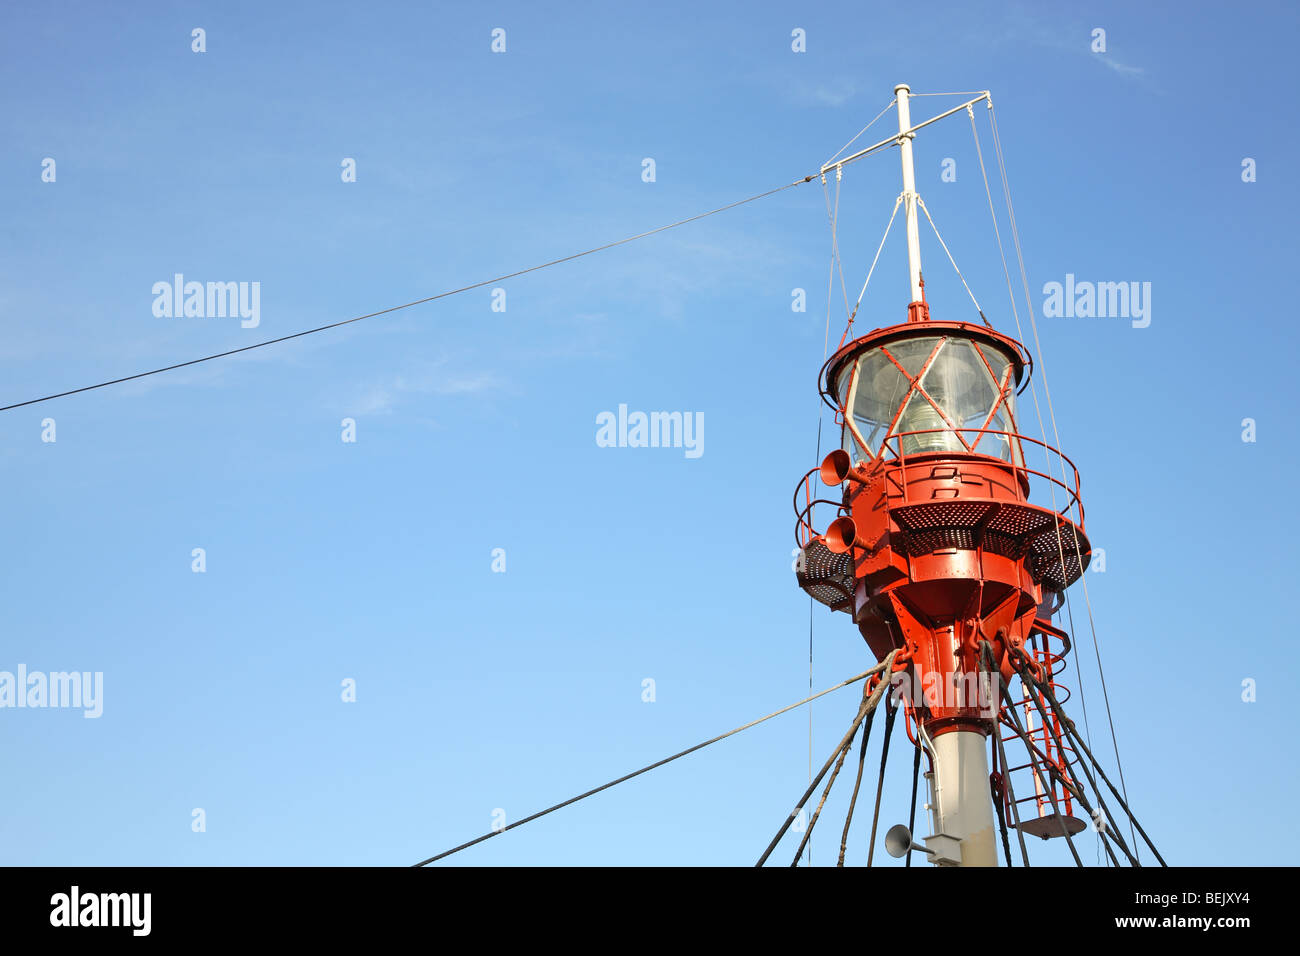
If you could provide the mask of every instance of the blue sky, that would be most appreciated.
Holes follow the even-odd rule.
[[[1262,3],[1245,14],[1189,4],[998,5],[660,4],[619,10],[602,4],[169,4],[125,13],[90,3],[11,7],[1,37],[0,405],[290,333],[477,282],[690,216],[812,173],[909,82],[915,92],[993,91],[1036,311],[1044,283],[1065,279],[1151,282],[1152,324],[1137,330],[1124,318],[1038,318],[1042,352],[1064,450],[1081,468],[1090,536],[1108,560],[1087,582],[1132,804],[1170,863],[1273,863],[1294,846],[1278,797],[1297,787],[1289,690],[1300,676],[1280,599],[1294,590],[1296,333],[1279,295],[1296,261],[1295,9]],[[71,710],[0,710],[6,782],[0,801],[0,858],[16,864],[396,864],[412,862],[488,830],[499,807],[510,821],[796,700],[808,692],[808,601],[791,574],[793,483],[815,460],[830,240],[824,197],[816,181],[703,221],[505,283],[506,311],[493,311],[491,287],[254,353],[0,414],[5,489],[3,670],[103,672],[103,716]],[[808,781],[808,720],[801,710],[460,855],[462,864],[746,864],[755,860]],[[968,123],[959,115],[917,136],[917,185],[990,320],[1015,334]],[[861,283],[900,185],[892,149],[846,169],[837,228],[850,296]],[[597,447],[596,416],[619,407],[703,413],[704,451]],[[151,287],[178,273],[191,280],[260,282],[260,320],[155,317]],[[814,684],[819,689],[867,667],[871,656],[847,618],[816,608]],[[898,226],[862,305],[861,330],[903,320],[908,293]],[[971,306],[926,227],[921,245],[935,317],[971,318]],[[1094,749],[1114,767],[1081,593],[1073,605]],[[858,693],[848,689],[813,705],[813,757],[819,765],[852,717]],[[911,753],[896,735],[881,822],[906,820]],[[847,785],[813,838],[813,863],[834,860]],[[916,99],[914,120],[960,100]],[[1063,847],[1038,843],[1034,860],[1065,862]],[[206,549],[206,573],[191,572],[192,549]],[[808,312],[791,311],[794,288],[807,290]],[[206,53],[191,51],[191,29],[206,30]],[[1090,51],[1094,27],[1106,30],[1107,52]]]

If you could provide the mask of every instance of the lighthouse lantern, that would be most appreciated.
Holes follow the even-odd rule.
[[[843,419],[843,447],[857,463],[874,461],[890,450],[906,456],[930,453],[965,453],[993,457],[1019,466],[1025,463],[1016,431],[1015,394],[1024,372],[1025,361],[1014,341],[986,330],[981,335],[962,323],[923,322],[906,324],[874,332],[853,342],[830,360],[827,378],[835,383],[831,402]]]

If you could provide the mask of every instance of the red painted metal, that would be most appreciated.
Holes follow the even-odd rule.
[[[908,304],[908,322],[925,322],[930,320],[929,306],[925,299],[925,294],[924,290],[925,284],[923,277],[918,275],[918,279],[921,292],[921,297],[920,301],[914,301]]]
[[[957,729],[993,733],[1001,703],[979,690],[979,642],[989,641],[1003,681],[1010,681],[1022,662],[1050,679],[1060,660],[1045,648],[1051,622],[1037,622],[1040,605],[1073,583],[1085,571],[1091,552],[1085,532],[1077,468],[1056,449],[1019,433],[1012,407],[1013,390],[1027,384],[1031,363],[1018,341],[983,325],[930,319],[924,299],[909,306],[907,323],[871,331],[841,346],[820,371],[820,391],[860,454],[857,462],[839,448],[802,478],[796,497],[799,584],[820,602],[849,614],[878,660],[897,648],[912,692],[907,713],[930,737]],[[994,396],[992,407],[975,418],[979,427],[963,427],[924,384],[937,356],[948,344],[972,346],[990,380],[980,385]],[[847,403],[858,379],[858,360],[870,352],[883,355],[907,384],[880,441],[863,436]],[[940,339],[913,375],[893,354],[900,344],[919,337]],[[914,399],[928,403],[925,414],[943,427],[896,431]],[[1061,477],[1025,464],[1026,446],[1057,462]],[[813,527],[812,516],[817,502],[834,508],[835,516],[823,533]],[[839,498],[817,498],[810,488],[814,472]],[[1040,743],[1043,756],[1064,769],[1072,758]],[[1058,501],[1053,507],[1036,500],[1050,487]],[[995,353],[1006,366],[999,376],[990,359]],[[887,418],[870,419],[875,436]],[[989,453],[991,445],[1003,450],[1004,457]],[[950,450],[932,448],[951,439]],[[1006,427],[992,428],[1000,414]],[[835,389],[844,376],[844,395]]]

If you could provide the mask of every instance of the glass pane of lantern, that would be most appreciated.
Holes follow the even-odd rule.
[[[922,432],[904,440],[904,453],[916,453],[930,451],[963,451],[964,447],[949,422],[964,430],[960,434],[967,444],[976,443],[980,430],[998,402],[999,392],[989,367],[996,373],[1005,370],[1008,360],[1000,356],[986,364],[969,340],[954,336],[946,342],[920,380],[920,385],[933,403],[920,394],[913,397],[899,425],[898,432]],[[1009,457],[1008,445],[993,444],[979,449],[982,453]]]
[[[975,450],[983,454],[989,454],[1020,465],[1024,464],[1018,440],[1006,435],[986,435]],[[971,343],[971,348],[977,351],[976,359],[980,361],[980,353],[990,368],[985,369],[986,375],[991,368],[994,377],[989,379],[991,385],[995,380],[999,387],[1011,361],[1000,351],[987,345],[982,346]],[[1008,377],[1008,388],[1005,400],[999,406],[996,414],[986,427],[991,432],[1008,432],[1013,430],[1011,417],[1015,409],[1014,380]],[[998,394],[995,388],[990,394],[992,401],[997,401]],[[981,427],[978,423],[971,427]]]
[[[980,454],[990,455],[1023,467],[1024,463],[1019,441],[1008,435],[990,433],[1011,431],[1010,422],[1006,419],[1003,409],[999,409],[987,426],[989,434],[983,435],[973,450]]]
[[[990,361],[987,366],[975,349],[974,344],[967,340],[952,340],[948,347],[953,366],[961,366],[956,376],[962,380],[960,403],[963,419],[979,418],[971,427],[979,428],[992,409],[998,398],[998,388],[988,366],[992,366],[994,372],[999,372],[998,364]],[[967,435],[967,442],[973,441],[973,436]]]
[[[873,349],[862,356],[857,363],[857,378],[854,389],[852,411],[854,423],[867,445],[866,449],[856,450],[847,427],[844,448],[860,460],[879,450],[889,424],[893,420],[904,397],[910,387],[910,382],[880,349]],[[843,400],[848,398],[849,371],[841,375],[838,390]]]
[[[1010,361],[1001,351],[988,345],[982,345],[971,342],[970,347],[978,352],[977,361],[982,354],[983,358],[981,365],[986,362],[992,371],[994,380],[1000,384],[1003,375]]]
[[[963,423],[977,415],[987,416],[992,409],[995,391],[986,369],[966,339],[950,339],[925,374],[920,383],[933,400],[944,410],[950,420]]]
[[[914,393],[894,431],[902,436],[902,448],[905,455],[940,451],[959,452],[965,450],[957,436],[932,403],[918,391]],[[937,403],[940,399],[938,395],[932,395]]]
[[[906,370],[909,375],[915,377],[920,371],[926,360],[939,342],[939,336],[901,340],[884,346],[898,363]]]
[[[879,451],[891,421],[898,415],[901,402],[908,405],[890,434],[912,431],[925,433],[908,437],[903,444],[904,455],[929,451],[966,451],[952,426],[919,391],[908,395],[912,382],[897,368],[901,365],[913,377],[930,361],[920,385],[958,428],[967,443],[974,444],[999,398],[998,384],[1010,361],[997,349],[985,346],[982,358],[972,341],[959,337],[926,336],[898,341],[865,353],[838,377],[837,391],[842,401],[852,398],[852,420],[867,448],[859,448],[848,427],[844,427],[843,448],[859,460]],[[1011,461],[1012,443],[1005,436],[984,436],[976,451]],[[1001,405],[997,417],[986,426],[993,431],[1008,430],[1009,422]]]
[[[868,422],[888,422],[892,420],[904,395],[910,386],[910,382],[888,358],[877,348],[864,354],[857,362],[858,371],[854,399],[854,413],[856,417]],[[848,384],[847,374],[841,377],[841,397],[846,400],[848,396],[844,390]]]
[[[945,397],[943,408],[962,428],[961,436],[968,445],[976,446],[981,439],[980,432],[998,399],[998,391],[988,369],[969,340],[953,339],[946,347],[942,367],[935,369],[935,383],[930,394],[938,400],[937,392],[942,392]]]

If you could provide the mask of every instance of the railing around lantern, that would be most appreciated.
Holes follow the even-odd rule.
[[[917,458],[936,454],[971,455],[994,460],[1010,469],[1031,498],[1031,503],[1039,504],[1084,528],[1084,511],[1081,500],[1080,475],[1074,463],[1057,448],[1037,439],[1014,432],[974,428],[945,427],[896,433],[884,439],[875,462],[883,463],[897,461],[905,470],[908,457]],[[904,439],[927,434],[955,434],[959,436],[963,433],[977,434],[976,445],[983,436],[1002,436],[1013,450],[1012,461],[980,451],[962,450],[913,451],[910,455],[903,450]],[[1032,498],[1034,487],[1028,476],[1043,478],[1064,492],[1068,499],[1063,507],[1054,500],[1033,502]],[[1042,451],[1046,472],[1026,465],[1021,443],[1030,443]],[[1059,470],[1070,482],[1064,481],[1052,474],[1052,456],[1061,466]],[[907,488],[904,480],[902,490],[904,501],[907,502]]]
[[[1060,517],[1075,522],[1081,531],[1085,528],[1079,471],[1070,458],[1048,443],[1015,432],[973,428],[944,427],[896,433],[885,439],[873,459],[860,464],[873,473],[885,465],[897,462],[904,474],[900,489],[904,503],[908,501],[906,470],[909,457],[914,460],[935,455],[969,456],[995,462],[1007,468],[1024,490],[1030,503],[1048,508]],[[1011,460],[979,451],[914,451],[910,455],[903,450],[904,439],[926,434],[962,434],[1005,437],[1013,451]],[[814,507],[820,503],[834,506],[838,516],[848,513],[842,501],[813,497],[811,479],[820,469],[814,466],[796,484],[793,504],[796,517],[796,544],[803,549],[819,534],[813,523]],[[1024,462],[1023,442],[1041,449],[1047,471],[1031,467]],[[1054,455],[1059,471],[1069,480],[1064,481],[1052,474]],[[1061,489],[1066,499],[1064,505],[1055,500],[1055,488]],[[1034,485],[1029,476],[1045,480],[1049,485]],[[1044,496],[1039,488],[1047,488],[1048,494]]]
[[[805,548],[819,533],[814,529],[812,515],[817,504],[826,504],[834,506],[837,510],[837,517],[847,513],[842,501],[812,497],[811,484],[811,477],[820,470],[815,466],[805,474],[796,485],[793,501],[793,506],[796,517],[796,543],[799,548]],[[801,490],[806,502],[801,509],[799,502]]]

